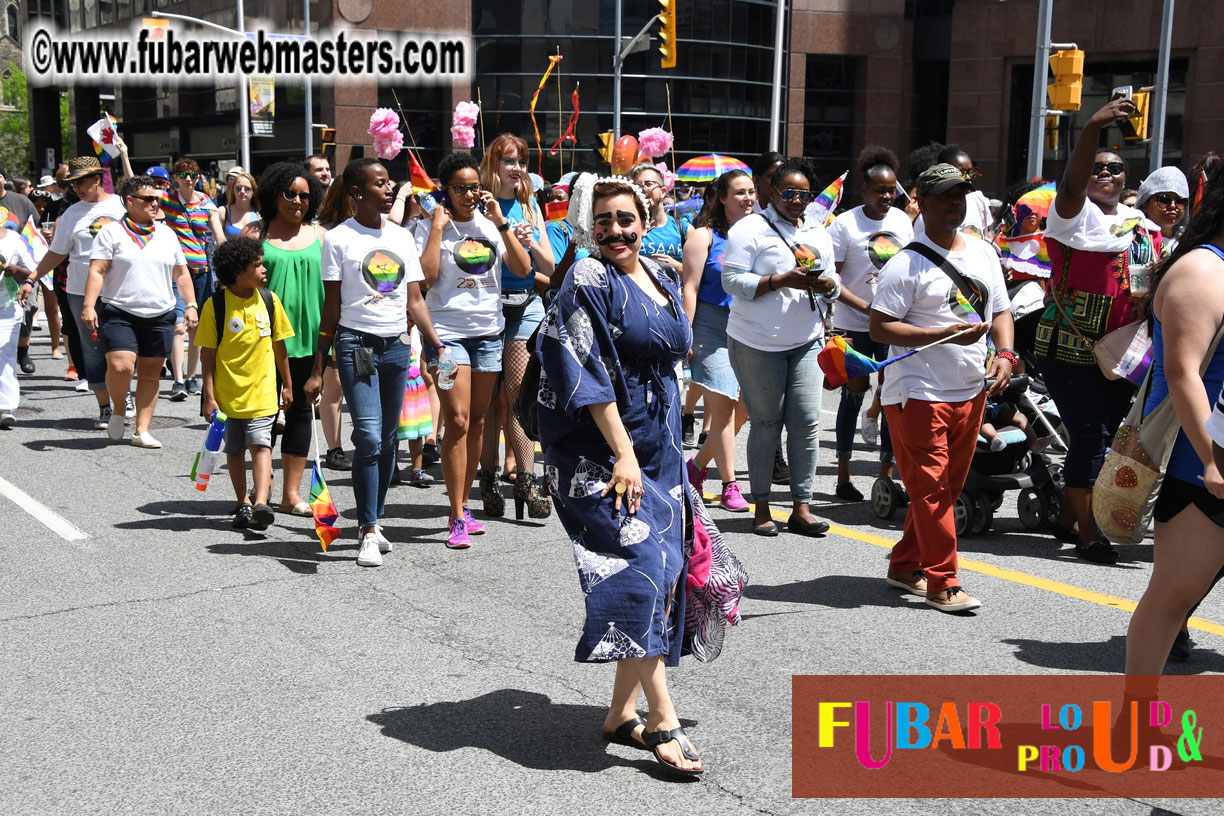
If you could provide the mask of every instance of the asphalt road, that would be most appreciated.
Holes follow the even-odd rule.
[[[838,525],[825,539],[751,536],[750,516],[711,511],[751,575],[740,627],[729,631],[724,655],[708,666],[686,661],[669,675],[676,705],[709,770],[701,782],[678,783],[662,779],[649,755],[599,739],[612,669],[572,662],[583,609],[569,542],[558,522],[494,521],[468,552],[446,550],[444,488],[393,488],[385,531],[396,547],[381,570],[358,568],[348,474],[328,474],[346,536],[322,554],[309,519],[283,517],[264,535],[230,530],[231,489],[223,473],[203,495],[185,478],[205,430],[192,402],[159,402],[153,432],[166,446],[158,452],[107,443],[104,432],[90,430],[94,402],[62,381],[63,363],[49,360],[45,332],[35,335],[38,373],[22,378],[23,400],[16,429],[0,433],[0,525],[5,531],[0,583],[0,812],[7,814],[272,814],[505,813],[924,814],[958,807],[985,814],[1218,814],[1220,803],[1208,800],[929,800],[939,789],[903,791],[913,798],[881,800],[792,800],[790,677],[795,674],[1025,674],[1121,672],[1129,601],[1139,600],[1151,570],[1151,546],[1126,547],[1118,567],[1075,561],[1070,547],[1022,530],[1012,497],[999,509],[993,534],[962,540],[963,582],[985,604],[976,616],[944,616],[884,585],[886,546],[899,536],[899,523],[879,523],[866,502],[850,506],[833,498],[832,415],[826,413],[815,512]],[[1224,602],[1218,592],[1198,612],[1213,632],[1195,630],[1196,654],[1176,672],[1221,672]],[[869,488],[875,455],[863,448],[853,463],[861,490]],[[11,490],[18,488],[68,523],[67,538],[48,527],[49,516]],[[785,514],[786,493],[777,492],[774,505]]]

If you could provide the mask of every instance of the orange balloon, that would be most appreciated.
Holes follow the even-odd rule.
[[[627,175],[637,159],[639,147],[637,138],[631,135],[625,135],[615,142],[612,155],[611,167],[613,175]]]

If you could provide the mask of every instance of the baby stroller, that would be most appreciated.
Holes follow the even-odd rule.
[[[1021,523],[1028,531],[1051,525],[1060,513],[1063,491],[1061,467],[1047,452],[1030,450],[1026,432],[1013,426],[998,429],[998,435],[1005,445],[1002,449],[992,452],[985,438],[980,435],[966,483],[954,506],[956,535],[985,534],[992,526],[995,512],[1001,505],[1006,492],[1018,490],[1018,511]],[[1058,439],[1050,418],[1029,398],[1030,378],[1023,374],[1012,377],[1007,387],[997,398],[1017,406],[1040,426],[1047,428]],[[871,496],[873,510],[880,519],[888,520],[894,517],[898,509],[908,505],[909,499],[902,485],[891,479],[880,477],[873,486]]]

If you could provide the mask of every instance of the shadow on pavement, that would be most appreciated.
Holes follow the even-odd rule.
[[[325,556],[319,550],[318,542],[284,541],[269,540],[257,533],[248,533],[242,541],[207,545],[207,550],[212,554],[270,558],[278,562],[295,574],[316,575],[320,563],[337,559]]]
[[[749,599],[793,603],[817,604],[833,608],[850,609],[871,606],[895,607],[906,604],[899,590],[893,590],[885,584],[882,572],[880,577],[873,577],[842,575],[830,575],[808,580],[773,586],[756,584],[749,584],[744,591],[744,597]]]
[[[1034,666],[1078,672],[1123,672],[1125,664],[1126,637],[1122,633],[1102,642],[1064,642],[1023,639],[1003,639],[1002,643],[1017,647],[1015,657]],[[1165,667],[1165,674],[1188,675],[1224,672],[1224,656],[1210,647],[1210,643],[1204,648],[1202,634],[1192,630],[1191,637],[1198,641],[1186,662],[1169,661]]]
[[[629,760],[610,752],[599,731],[607,710],[597,706],[553,703],[547,695],[515,689],[502,689],[468,700],[387,709],[366,718],[382,729],[384,735],[436,753],[469,748],[481,748],[526,768],[545,770],[569,770],[593,773],[620,766],[637,768],[652,776],[663,778],[661,768],[647,752],[636,752],[643,759]]]
[[[44,452],[55,449],[78,450],[100,450],[111,445],[116,445],[120,443],[113,443],[104,435],[100,438],[79,438],[69,437],[27,441],[22,444],[27,448],[36,452]]]

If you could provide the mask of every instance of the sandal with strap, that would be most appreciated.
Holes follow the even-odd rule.
[[[691,761],[700,761],[700,757],[692,750],[692,746],[683,727],[678,727],[669,731],[659,731],[643,734],[646,746],[651,750],[657,761],[673,774],[687,777],[700,776],[704,771],[704,767],[696,769],[687,769],[679,767],[664,759],[658,750],[661,745],[674,740],[678,743],[685,758]]]
[[[613,732],[602,731],[604,741],[649,751],[643,740],[634,738],[634,733],[639,725],[645,728],[645,720],[639,716],[637,716],[619,725]]]

